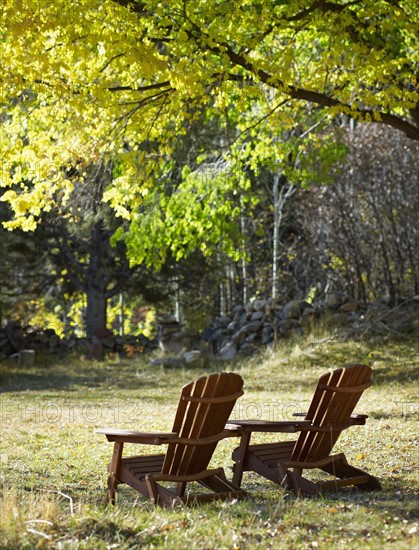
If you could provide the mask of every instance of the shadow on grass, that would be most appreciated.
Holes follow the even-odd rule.
[[[380,481],[383,487],[383,491],[365,492],[353,488],[340,491],[342,492],[331,493],[322,498],[333,501],[352,502],[360,507],[364,505],[369,509],[374,509],[380,512],[384,512],[393,516],[397,516],[401,519],[411,520],[419,517],[419,513],[417,505],[418,493],[406,486],[406,482],[394,479],[388,476],[380,476]]]
[[[10,392],[14,392],[48,390],[69,390],[76,389],[81,386],[88,387],[96,387],[101,385],[102,381],[94,377],[86,375],[71,375],[51,373],[37,373],[21,372],[23,373],[4,374],[0,374],[0,393]]]
[[[380,480],[383,484],[383,491],[366,492],[355,488],[344,488],[337,492],[329,492],[316,497],[302,497],[268,483],[248,484],[244,483],[243,487],[247,492],[247,496],[239,501],[247,507],[247,512],[260,514],[268,519],[272,512],[272,506],[281,505],[282,508],[291,508],[300,506],[305,501],[312,506],[319,505],[319,513],[326,507],[338,504],[339,509],[344,511],[353,507],[365,508],[369,514],[372,510],[405,520],[415,520],[419,515],[417,504],[417,494],[409,489],[404,482],[395,480],[388,477],[381,477]],[[149,501],[130,488],[124,487],[118,496],[116,508],[123,509],[127,507],[137,506],[151,510],[155,508]],[[100,507],[107,508],[105,496],[92,495],[87,498],[91,503]],[[202,506],[202,504],[191,504],[192,508]],[[242,515],[243,511],[238,507],[237,513]],[[179,506],[178,511],[184,508]]]
[[[161,367],[153,367],[146,364],[144,360],[140,367],[137,362],[126,360],[109,364],[75,360],[73,364],[69,358],[52,363],[21,368],[17,365],[4,362],[0,363],[0,393],[50,390],[63,391],[75,391],[90,388],[95,389],[102,393],[136,389],[149,390],[158,390],[172,385],[176,391],[180,390],[181,386],[191,380],[203,375],[204,369],[206,374],[210,372],[215,372],[216,368],[200,369],[186,369],[166,370]]]
[[[298,506],[302,501],[306,500],[313,504],[317,503],[321,506],[339,503],[340,507],[364,507],[370,511],[371,509],[398,517],[402,520],[413,520],[419,517],[419,511],[417,505],[418,493],[406,485],[403,480],[396,480],[387,476],[380,476],[380,481],[383,486],[383,491],[363,491],[354,487],[341,489],[340,491],[328,492],[316,497],[304,497],[286,491],[280,487],[272,489],[272,484],[262,483],[249,487],[244,483],[242,487],[247,491],[250,501],[255,501],[268,496],[268,501],[278,493],[278,502],[282,501],[287,506]]]
[[[415,366],[411,365],[407,368],[398,368],[392,365],[388,366],[374,369],[374,385],[380,386],[394,383],[403,384],[413,383],[418,379],[419,375],[419,366]]]
[[[64,390],[69,391],[87,387],[96,388],[104,384],[109,378],[109,373],[104,369],[99,369],[93,365],[89,369],[84,365],[76,367],[59,360],[52,364],[36,365],[32,367],[22,367],[8,363],[2,363],[0,366],[0,393],[49,390]],[[130,383],[132,387],[132,379]]]

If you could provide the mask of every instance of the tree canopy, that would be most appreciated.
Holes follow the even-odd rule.
[[[119,157],[124,167],[106,195],[120,216],[135,220],[161,169],[161,159],[169,159],[194,120],[217,116],[234,124],[234,132],[228,135],[222,153],[271,157],[281,154],[273,136],[278,128],[294,130],[306,105],[317,106],[328,120],[340,116],[391,125],[411,138],[419,140],[419,96],[417,85],[419,50],[417,46],[418,14],[416,1],[364,0],[360,1],[244,0],[229,3],[222,0],[144,0],[140,1],[112,0],[43,1],[5,0],[2,7],[0,57],[3,63],[0,78],[2,185],[5,189],[2,197],[14,210],[14,219],[8,222],[8,228],[34,229],[41,213],[67,200],[74,185],[70,169],[76,167],[78,174],[104,156]],[[270,127],[252,146],[245,146],[245,139],[255,137],[257,129]]]

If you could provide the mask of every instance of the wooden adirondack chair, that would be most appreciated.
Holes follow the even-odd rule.
[[[368,366],[354,365],[336,370],[321,377],[317,385],[308,413],[294,415],[306,417],[304,420],[275,422],[255,421],[229,421],[242,427],[242,436],[240,446],[233,452],[234,468],[233,482],[240,487],[243,471],[253,471],[281,485],[287,489],[307,495],[316,495],[323,491],[351,485],[359,486],[363,490],[381,490],[381,485],[376,478],[353,466],[349,465],[343,453],[332,455],[330,453],[343,430],[351,426],[365,424],[367,415],[352,414],[362,394],[371,384],[371,370]],[[251,432],[301,432],[297,440],[265,444],[249,445]],[[303,471],[317,468],[332,475],[336,478],[322,482],[314,482],[302,476]]]
[[[198,501],[239,497],[245,495],[244,491],[227,480],[223,468],[207,469],[209,463],[218,442],[223,438],[240,435],[236,426],[224,428],[237,399],[242,395],[243,380],[239,375],[232,373],[220,373],[203,377],[183,387],[173,426],[173,431],[169,433],[145,433],[123,430],[103,429],[96,432],[106,435],[107,439],[114,442],[113,457],[109,465],[108,490],[108,501],[114,503],[118,484],[125,483],[147,496],[156,504],[173,505],[178,502]],[[152,445],[169,444],[166,453],[122,458],[123,447],[125,442]],[[198,482],[213,492],[195,496],[185,495],[186,484],[190,482]],[[176,490],[170,490],[159,482],[174,482]]]

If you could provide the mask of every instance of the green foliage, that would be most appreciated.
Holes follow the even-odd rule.
[[[212,253],[216,247],[237,260],[240,252],[234,245],[239,238],[237,221],[240,215],[238,196],[243,196],[242,204],[251,200],[242,194],[248,185],[245,180],[241,186],[227,169],[214,173],[199,170],[193,171],[183,170],[184,177],[171,195],[163,195],[157,191],[148,195],[138,213],[134,214],[130,229],[125,238],[132,262],[161,266],[170,251],[175,261],[179,261],[198,248],[205,255]]]
[[[164,252],[168,238],[184,241],[175,245],[174,254],[180,258],[203,233],[208,241],[221,232],[220,222],[207,217],[207,210],[196,205],[189,176],[184,181],[185,201],[177,197],[160,205],[155,192],[150,204],[148,194],[160,183],[155,176],[176,150],[177,143],[186,137],[191,124],[202,116],[208,121],[224,115],[229,147],[240,133],[250,141],[239,147],[242,158],[256,171],[258,165],[285,158],[272,136],[280,129],[292,133],[299,124],[304,104],[316,105],[324,109],[325,121],[339,115],[391,124],[417,140],[419,131],[413,121],[418,100],[415,71],[418,60],[417,35],[418,12],[413,1],[403,1],[396,4],[383,0],[315,2],[308,6],[299,0],[287,2],[248,0],[240,3],[211,0],[206,2],[145,0],[129,4],[126,0],[108,0],[98,3],[92,0],[41,2],[5,0],[2,7],[0,55],[3,69],[0,78],[2,185],[6,190],[2,199],[10,204],[16,216],[6,226],[33,230],[42,212],[68,200],[73,183],[67,169],[77,163],[82,170],[105,156],[124,156],[123,167],[114,172],[114,182],[106,197],[118,215],[133,221],[133,229],[149,229],[156,239],[155,249]],[[167,226],[158,216],[139,223],[138,216],[144,202],[158,209],[169,208],[186,215],[191,234],[187,237],[181,222]],[[225,195],[212,196],[205,190],[211,205],[221,209],[221,218],[235,214],[234,207],[224,205]],[[319,172],[338,151],[323,153],[315,143],[306,150],[317,157]],[[151,263],[162,256],[153,256],[150,246],[138,247],[133,258],[148,256]],[[302,161],[301,177],[309,182],[314,176]],[[260,138],[260,127],[267,126],[266,137]]]

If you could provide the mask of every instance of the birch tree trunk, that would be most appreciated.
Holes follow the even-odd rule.
[[[294,193],[296,189],[292,183],[287,181],[281,171],[277,171],[274,176],[272,193],[273,191],[274,212],[273,235],[272,269],[272,285],[271,294],[273,299],[277,298],[279,285],[279,274],[278,269],[280,241],[280,228],[283,216],[283,210],[285,205],[288,200]]]
[[[243,304],[246,304],[248,300],[248,279],[247,268],[246,253],[245,230],[245,220],[244,216],[241,216],[241,230],[242,236],[243,256],[241,264],[242,278],[242,288]]]

